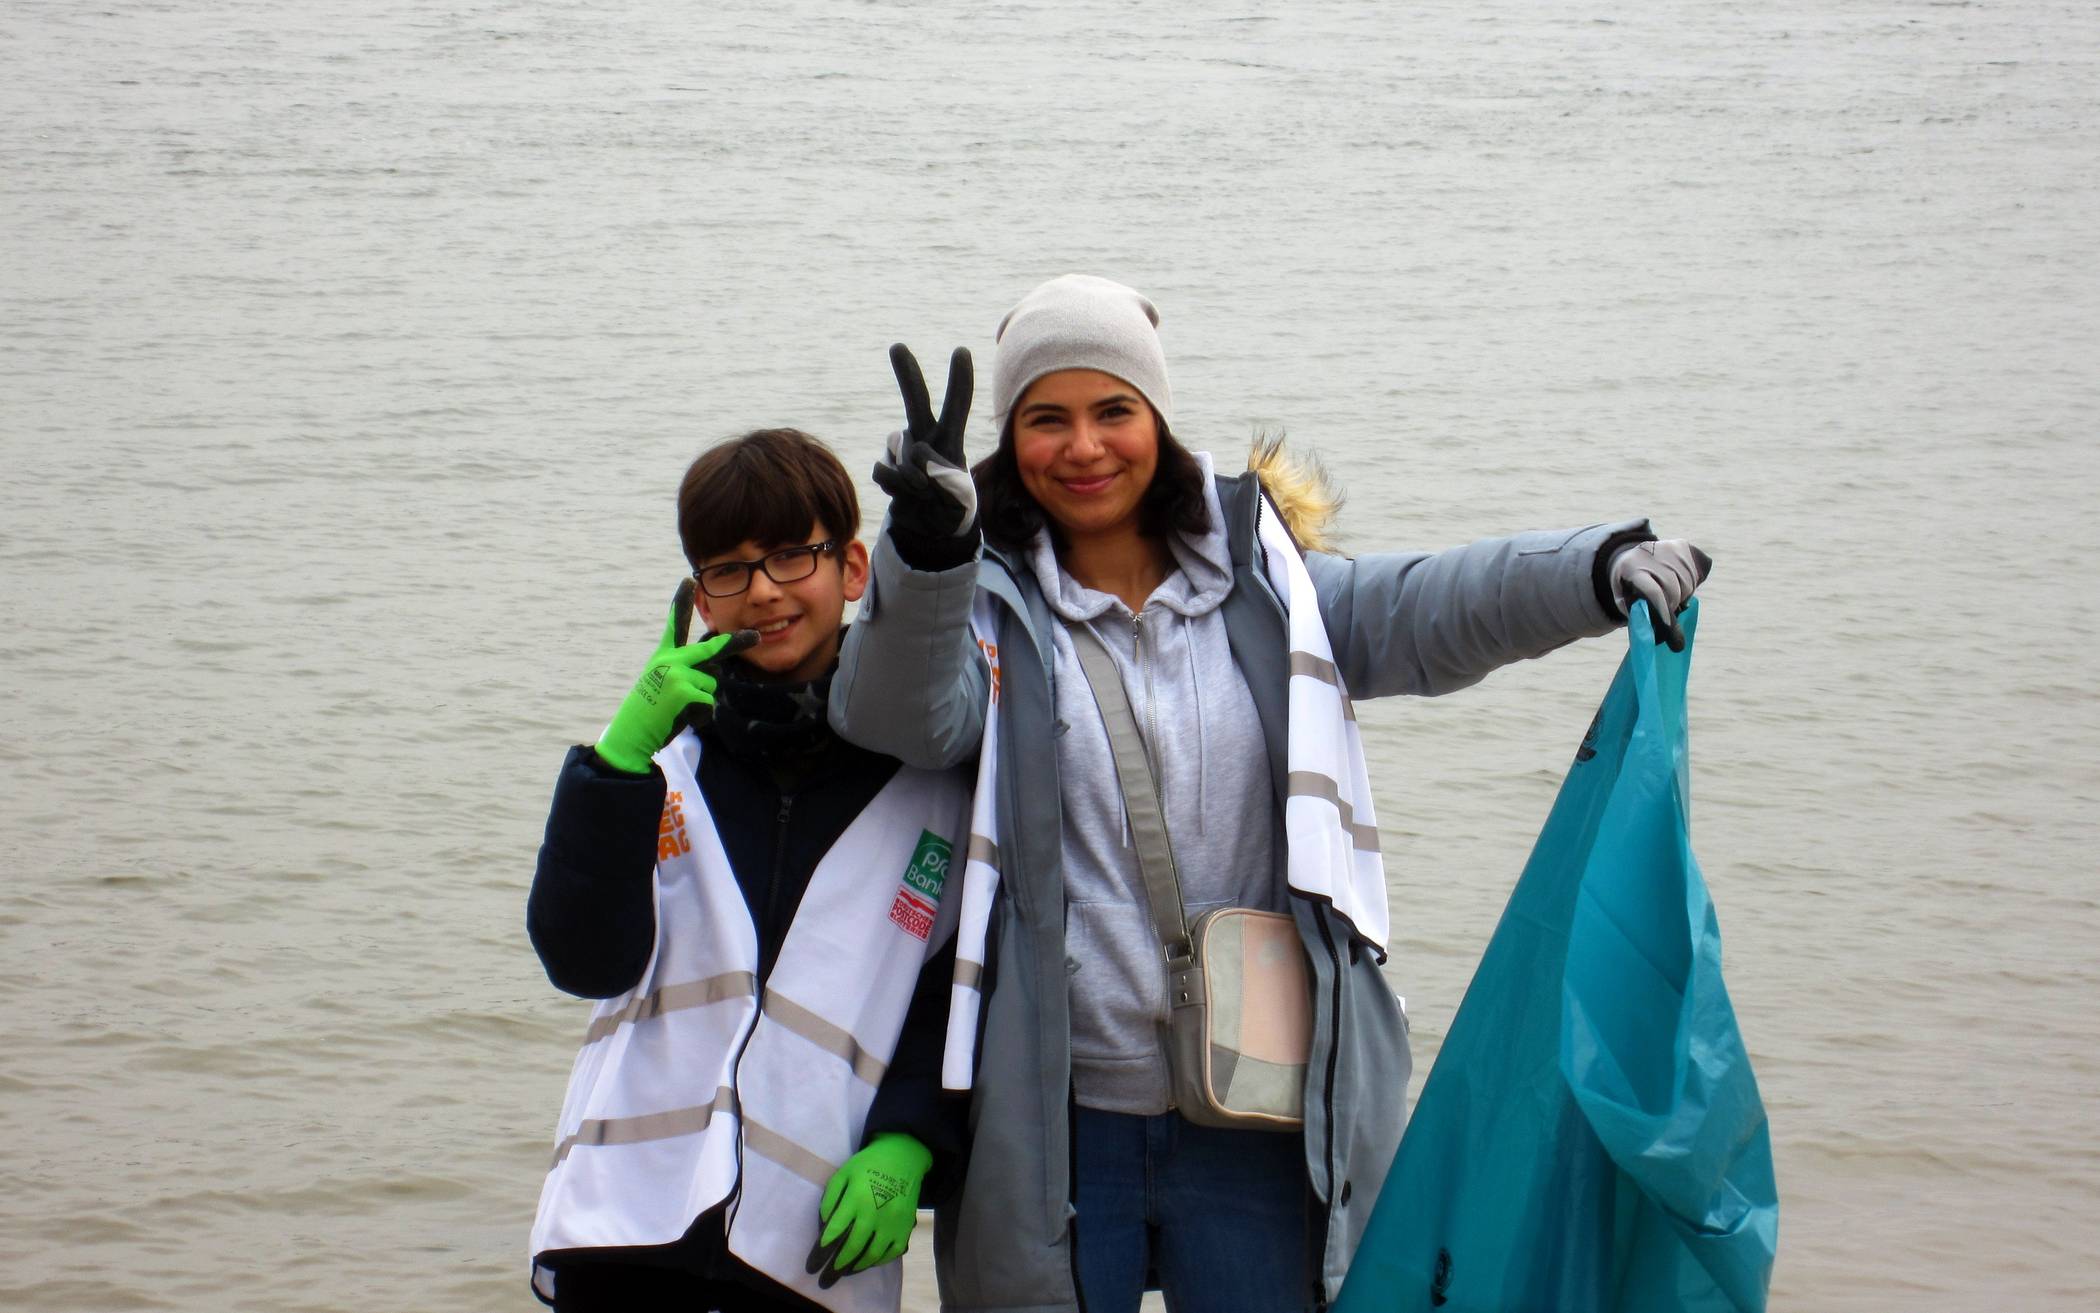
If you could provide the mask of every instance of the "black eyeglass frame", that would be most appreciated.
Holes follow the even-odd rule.
[[[839,541],[834,538],[815,543],[778,550],[755,560],[715,562],[694,571],[695,582],[706,595],[713,598],[726,598],[740,595],[748,591],[755,571],[762,570],[774,584],[783,585],[798,582],[815,574],[821,557],[838,549]],[[741,568],[741,582],[730,591],[719,591],[710,585],[707,574],[732,567]],[[799,559],[807,559],[810,567],[802,572],[785,577],[775,571],[776,564],[785,564]]]

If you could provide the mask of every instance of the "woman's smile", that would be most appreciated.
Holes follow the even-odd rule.
[[[1057,481],[1068,491],[1079,496],[1089,496],[1106,490],[1117,476],[1113,473],[1095,475],[1059,477]]]

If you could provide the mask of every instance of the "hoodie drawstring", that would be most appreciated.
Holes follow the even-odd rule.
[[[1206,796],[1208,752],[1205,747],[1202,686],[1194,662],[1194,645],[1188,633],[1188,623],[1185,619],[1182,624],[1182,636],[1191,693],[1195,714],[1196,756],[1198,767],[1197,821],[1199,835],[1207,833],[1204,820],[1207,815]]]

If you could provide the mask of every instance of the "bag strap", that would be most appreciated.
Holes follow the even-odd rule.
[[[1157,785],[1123,682],[1107,646],[1088,624],[1064,622],[1105,724],[1130,825],[1155,933],[1170,973],[1178,975],[1193,957],[1183,900]]]

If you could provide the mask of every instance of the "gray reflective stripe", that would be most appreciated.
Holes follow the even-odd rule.
[[[747,1151],[761,1155],[822,1190],[826,1187],[835,1171],[835,1166],[782,1134],[747,1118],[743,1124],[744,1144]]]
[[[1333,687],[1342,694],[1342,685],[1338,670],[1332,662],[1305,652],[1292,650],[1289,655],[1289,673],[1291,677],[1308,676]],[[1342,713],[1345,719],[1352,721],[1356,719],[1352,702],[1343,694],[1341,698]]]
[[[955,985],[974,990],[981,990],[981,984],[984,967],[980,964],[958,956],[956,963],[953,979]]]
[[[552,1167],[561,1164],[574,1147],[632,1144],[673,1138],[705,1131],[715,1114],[733,1109],[735,1105],[734,1090],[721,1086],[710,1103],[658,1113],[619,1118],[585,1120],[576,1132],[562,1141],[555,1152]]]
[[[1290,655],[1289,675],[1293,676],[1309,676],[1339,688],[1340,680],[1338,669],[1332,662],[1303,651],[1291,650]]]
[[[1360,826],[1355,822],[1351,805],[1341,797],[1337,783],[1330,777],[1313,772],[1293,771],[1287,776],[1287,797],[1309,797],[1323,799],[1336,807],[1343,829],[1351,836],[1353,847],[1359,851],[1377,853],[1381,851],[1378,830],[1373,826]]]
[[[769,989],[762,1005],[763,1015],[778,1025],[847,1062],[857,1077],[871,1086],[879,1084],[886,1069],[886,1063],[864,1050],[851,1033]]]
[[[965,861],[976,861],[988,866],[996,872],[1000,869],[999,851],[995,842],[988,838],[972,833],[969,838]]]
[[[720,974],[699,980],[664,986],[633,1001],[620,1012],[594,1018],[582,1042],[587,1046],[609,1036],[621,1025],[655,1018],[669,1012],[706,1005],[734,998],[748,997],[756,993],[756,979],[751,973],[740,971]]]

